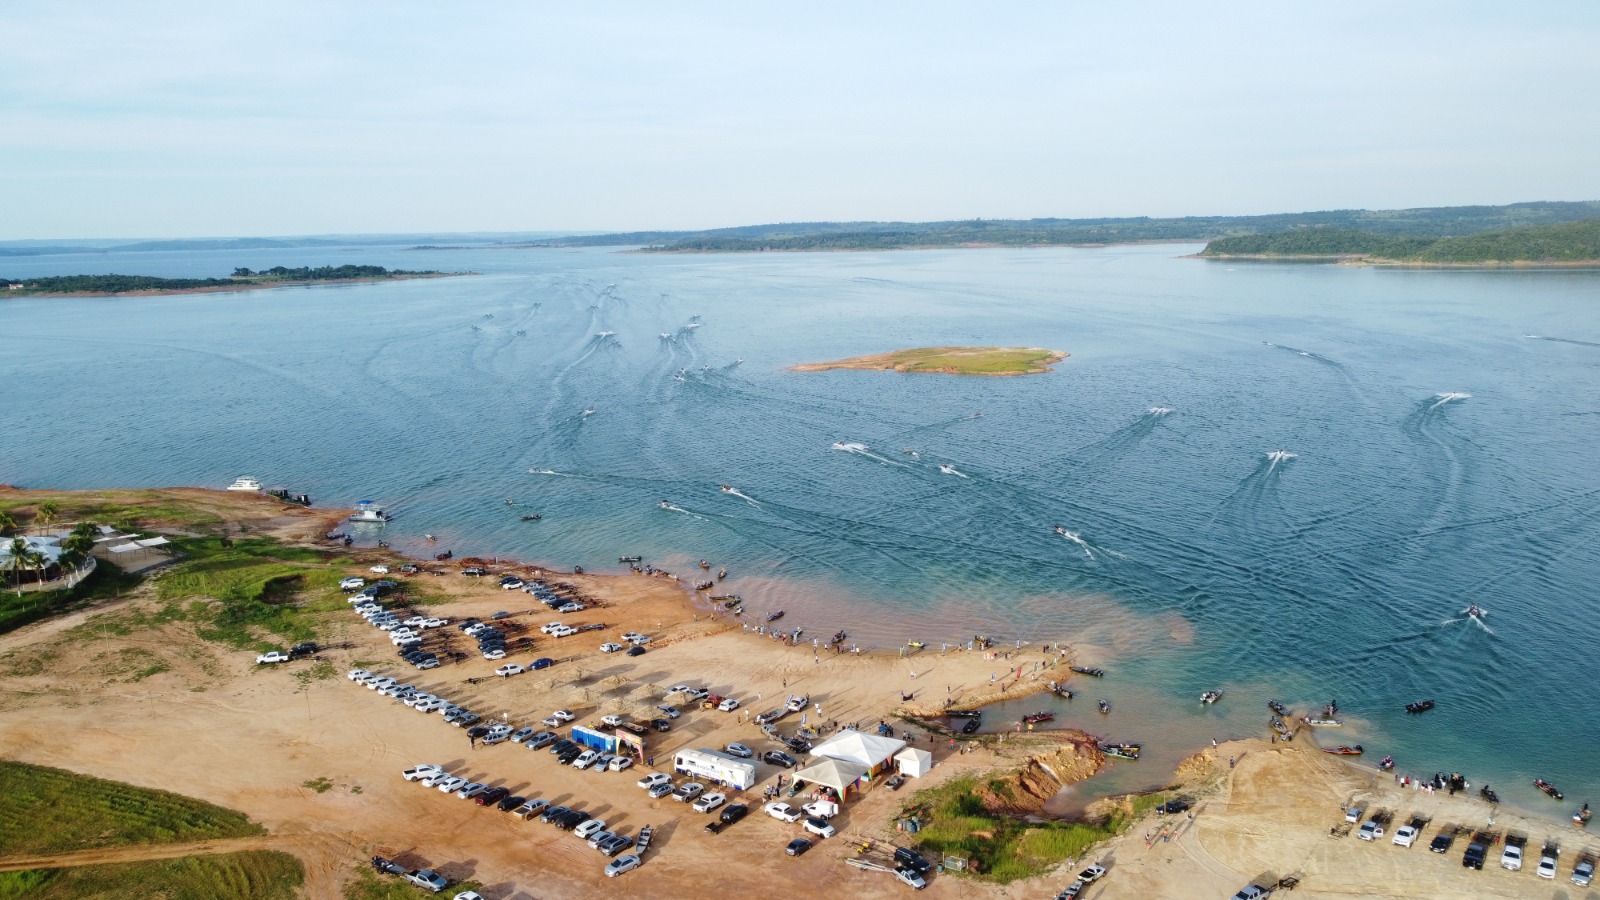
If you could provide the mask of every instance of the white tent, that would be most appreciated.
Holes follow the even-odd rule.
[[[876,772],[907,744],[904,740],[869,734],[852,730],[844,730],[811,750],[812,757],[823,757],[851,762],[865,767],[870,772]]]
[[[109,552],[118,554],[137,551],[145,549],[137,542],[130,542],[110,547]]]
[[[141,540],[135,542],[140,548],[152,548],[170,543],[167,538],[160,536]]]
[[[823,758],[822,760],[795,772],[793,776],[795,781],[815,784],[832,788],[842,800],[859,780],[867,775],[867,767],[839,759]]]
[[[920,777],[926,774],[933,764],[933,755],[930,751],[908,747],[894,756],[900,774],[915,777]]]

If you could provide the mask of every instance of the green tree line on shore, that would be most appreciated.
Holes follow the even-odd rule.
[[[1251,256],[1272,257],[1360,257],[1368,260],[1436,264],[1471,264],[1505,262],[1578,263],[1600,261],[1600,218],[1583,221],[1509,229],[1450,237],[1399,236],[1343,229],[1305,228],[1271,234],[1234,236],[1210,242],[1201,255],[1215,257]]]
[[[143,291],[181,291],[283,281],[328,281],[440,274],[434,271],[389,270],[380,266],[356,265],[287,268],[281,266],[258,271],[237,267],[231,278],[167,278],[151,276],[114,274],[54,276],[13,280],[0,277],[0,283],[7,285],[22,284],[16,293],[35,294],[68,293],[110,294]]]

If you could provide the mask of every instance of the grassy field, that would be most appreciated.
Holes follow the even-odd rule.
[[[822,363],[806,364],[793,367],[798,371],[822,371],[832,369],[889,370],[904,372],[997,376],[1031,374],[1050,371],[1050,365],[1066,357],[1065,353],[1037,348],[959,347],[933,347],[911,349]]]
[[[162,574],[156,585],[158,598],[165,602],[159,617],[193,622],[200,637],[242,649],[267,650],[286,642],[308,641],[315,636],[312,625],[316,614],[346,607],[336,586],[343,573],[335,567],[341,560],[320,551],[286,546],[267,539],[237,539],[227,548],[217,539],[187,539],[176,542],[189,558]]]
[[[0,591],[0,633],[4,633],[34,622],[62,613],[85,603],[117,596],[137,586],[141,579],[137,576],[129,575],[110,562],[98,561],[96,571],[72,590],[25,593]]]
[[[985,783],[976,776],[957,779],[915,795],[907,811],[916,810],[923,826],[914,839],[916,846],[942,854],[966,857],[976,865],[972,876],[987,881],[1004,883],[1045,873],[1068,858],[1080,858],[1094,845],[1124,831],[1130,821],[1169,798],[1165,793],[1128,797],[1102,822],[1056,822],[1034,823],[989,811],[978,796],[982,790],[1005,797],[1011,786],[1005,778],[994,778]]]
[[[46,854],[124,845],[180,842],[259,835],[265,830],[240,813],[184,796],[13,761],[0,761],[0,847],[9,855]]]
[[[0,898],[29,898],[33,900],[78,900],[85,897],[100,900],[289,900],[295,897],[305,875],[300,861],[290,854],[268,851],[248,851],[239,853],[195,856],[169,860],[0,873]]]
[[[397,876],[380,875],[369,868],[362,867],[356,878],[344,887],[344,900],[416,900],[430,895]],[[464,891],[481,891],[482,887],[477,882],[451,883],[441,897],[451,896]]]
[[[56,522],[94,521],[113,525],[126,530],[139,530],[146,522],[193,528],[204,528],[220,524],[221,520],[216,514],[185,503],[176,502],[159,491],[116,490],[112,491],[55,494],[50,498],[60,509]],[[0,512],[10,512],[21,522],[30,523],[38,501],[0,497]]]

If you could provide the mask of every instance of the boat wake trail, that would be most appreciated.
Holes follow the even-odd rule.
[[[1162,417],[1173,413],[1176,411],[1173,407],[1159,406],[1154,406],[1147,409],[1147,414],[1153,417]]]
[[[1054,532],[1081,548],[1086,556],[1091,559],[1095,558],[1091,548],[1078,532],[1068,530],[1063,526],[1057,525]]]
[[[546,468],[530,468],[527,470],[528,474],[546,476],[569,477],[577,477],[571,474],[559,472]]]
[[[866,445],[856,442],[835,442],[831,445],[831,449],[859,455],[868,458],[885,465],[902,468],[910,468],[905,464],[889,459],[871,451]]]
[[[695,519],[704,521],[705,517],[682,508],[665,500],[660,500],[657,505],[664,510],[685,514]]]
[[[1175,410],[1168,407],[1153,407],[1131,422],[1101,438],[1069,451],[1068,456],[1079,461],[1081,468],[1089,469],[1111,463],[1132,450],[1155,430],[1162,419]]]
[[[1600,342],[1595,342],[1555,337],[1549,337],[1529,334],[1524,336],[1529,339],[1564,343],[1596,348],[1600,348]]]
[[[754,507],[761,508],[761,504],[737,489],[727,485],[721,485],[720,490],[724,493],[742,499]]]
[[[946,464],[938,464],[939,471],[944,474],[965,478],[969,478],[969,476],[959,471],[953,466]]]
[[[1052,528],[1056,534],[1082,551],[1088,559],[1099,562],[1104,562],[1110,559],[1127,560],[1126,555],[1091,542],[1083,537],[1080,532],[1070,530],[1062,525],[1057,525]]]
[[[1469,393],[1461,392],[1443,392],[1435,394],[1436,402],[1427,408],[1431,411],[1453,401],[1457,401],[1469,399],[1473,396]]]

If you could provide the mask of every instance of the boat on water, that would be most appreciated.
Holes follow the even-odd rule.
[[[961,730],[963,734],[971,734],[976,733],[981,726],[981,718],[971,718],[966,721]]]
[[[252,476],[241,476],[227,486],[226,490],[240,492],[260,492],[262,489],[262,484],[260,480]]]
[[[1295,454],[1282,449],[1266,453],[1267,458],[1274,464],[1286,461],[1295,457]]]
[[[1489,785],[1484,785],[1480,790],[1480,797],[1491,803],[1500,803],[1497,793],[1490,789]]]
[[[1274,699],[1267,701],[1268,707],[1278,715],[1286,717],[1290,714],[1288,709],[1284,704]]]
[[[1392,756],[1387,756],[1378,764],[1378,768],[1382,771],[1388,771],[1393,769],[1395,765]]]
[[[939,464],[938,468],[943,474],[952,475],[959,475],[961,474],[952,466],[948,464]]]
[[[625,556],[617,558],[619,563],[635,563],[642,562],[642,556],[636,555],[631,556]]]
[[[1468,608],[1463,612],[1469,617],[1482,622],[1488,613],[1475,603],[1470,603]]]
[[[1109,756],[1130,760],[1137,760],[1140,756],[1142,745],[1137,743],[1124,743],[1102,742],[1097,745],[1099,750]]]
[[[841,630],[835,633],[829,642],[830,645],[841,644],[847,637],[847,633]]]
[[[382,507],[371,500],[362,500],[357,503],[353,513],[348,517],[350,521],[358,523],[372,523],[381,524],[390,521],[393,517],[383,511]]]
[[[1052,721],[1055,717],[1053,713],[1046,711],[1041,711],[1026,715],[1022,719],[1023,723],[1028,724],[1034,724]]]
[[[536,521],[542,518],[541,514],[526,514],[520,516],[520,520],[525,522],[528,521]]]
[[[709,570],[710,564],[707,560],[702,559],[698,562],[698,566],[704,570]]]
[[[1097,703],[1099,711],[1103,714],[1110,714],[1112,707],[1110,701],[1105,699],[1100,699]]]
[[[1589,806],[1586,802],[1581,809],[1572,816],[1573,822],[1580,827],[1586,827],[1592,816]]]
[[[735,489],[731,486],[727,484],[723,484],[719,485],[720,492],[731,494],[735,492]]]
[[[766,621],[770,623],[778,620],[784,617],[785,614],[785,610],[777,610],[767,616]]]
[[[1552,784],[1541,779],[1535,779],[1534,783],[1537,788],[1552,798],[1559,800],[1564,799],[1563,793]]]
[[[1309,726],[1318,727],[1339,727],[1343,725],[1342,720],[1329,716],[1307,716],[1302,717],[1302,721]]]
[[[665,509],[672,509],[673,507],[669,501],[665,500],[661,500],[657,502],[659,507]]]
[[[596,334],[596,337],[602,339],[616,335],[614,331],[601,331]]]
[[[1331,700],[1328,704],[1323,707],[1322,715],[1325,717],[1332,717],[1336,715],[1338,711],[1338,705],[1336,700]]]
[[[1070,671],[1080,674],[1093,677],[1103,677],[1105,673],[1103,670],[1097,668],[1078,666],[1069,666]]]
[[[1336,755],[1358,756],[1364,753],[1363,747],[1360,744],[1351,746],[1347,745],[1342,745],[1334,747],[1322,748],[1324,752]]]
[[[1065,699],[1073,699],[1074,693],[1064,685],[1056,682],[1050,682],[1049,687],[1050,692]]]
[[[1223,694],[1222,690],[1209,690],[1202,693],[1200,698],[1202,703],[1206,705],[1210,705],[1220,700]]]
[[[1418,714],[1426,712],[1435,708],[1435,701],[1431,699],[1424,699],[1426,700],[1417,701],[1406,704],[1405,709],[1408,714]]]
[[[665,340],[670,340],[672,336],[669,332],[661,332],[659,335],[660,339]]]
[[[1286,737],[1290,734],[1290,730],[1283,718],[1275,715],[1270,720],[1272,730],[1278,734]]]
[[[981,718],[983,712],[976,710],[946,710],[945,715],[949,718]]]

